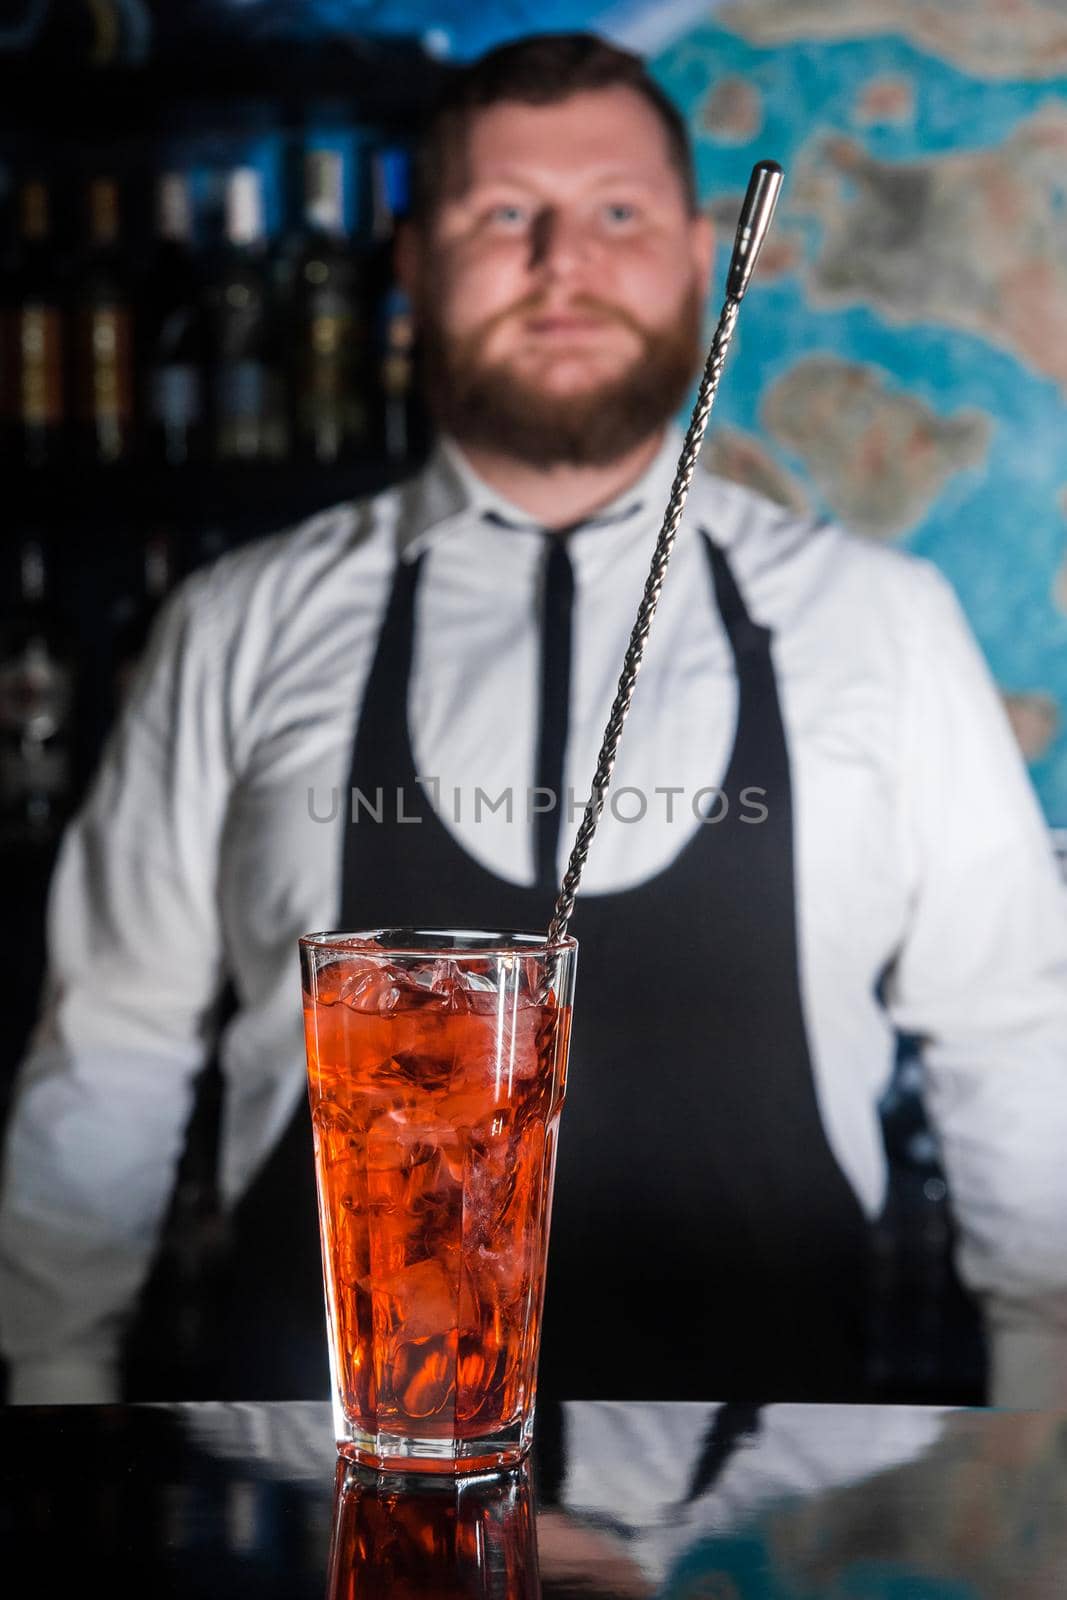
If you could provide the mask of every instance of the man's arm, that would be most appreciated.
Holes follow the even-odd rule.
[[[0,1337],[10,1366],[12,1402],[97,1401],[116,1397],[121,1336],[148,1270],[171,1191],[192,1101],[194,1079],[203,1062],[221,974],[220,934],[215,906],[217,842],[229,787],[222,652],[211,579],[197,576],[167,605],[86,805],[64,839],[50,893],[45,1004],[15,1089],[6,1142],[0,1210]]]
[[[1067,1405],[1067,901],[1054,864],[1049,837],[991,678],[948,586],[931,572],[917,599],[899,758],[901,848],[913,890],[908,934],[889,981],[887,999],[896,1025],[923,1038],[927,1106],[938,1133],[960,1235],[958,1262],[963,1279],[983,1300],[990,1346],[992,1401],[1004,1405]]]

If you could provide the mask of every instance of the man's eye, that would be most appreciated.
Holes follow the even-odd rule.
[[[636,220],[638,214],[636,206],[627,202],[613,202],[606,205],[605,210],[605,215],[608,222],[616,226],[628,224]]]
[[[488,221],[494,225],[514,229],[523,226],[527,220],[526,209],[515,203],[501,203],[490,208],[487,214]]]

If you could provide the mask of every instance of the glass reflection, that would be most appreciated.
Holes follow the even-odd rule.
[[[545,1600],[555,1600],[552,1579],[560,1565],[551,1523],[564,1522],[571,1588],[564,1592],[666,1600],[912,1600],[1060,1600],[1067,1595],[1067,1413],[1023,1413],[907,1407],[618,1405],[608,1402],[573,1402],[563,1408],[562,1474],[555,1508],[538,1516],[538,1539]],[[574,1557],[580,1530],[582,1572]]]
[[[326,1600],[478,1600],[541,1600],[530,1471],[525,1465],[510,1473],[447,1481],[375,1473],[340,1460],[337,1469]]]

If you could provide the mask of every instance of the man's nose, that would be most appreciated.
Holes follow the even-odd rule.
[[[552,275],[567,275],[588,265],[592,255],[591,242],[588,231],[580,219],[558,208],[546,207],[538,212],[531,231],[531,270],[547,271]]]

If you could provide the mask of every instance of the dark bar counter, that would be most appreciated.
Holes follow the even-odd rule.
[[[327,1404],[203,1404],[7,1409],[0,1413],[0,1539],[7,1592],[40,1596],[253,1597],[257,1600],[404,1600],[415,1597],[527,1600],[590,1596],[717,1600],[1046,1600],[1067,1595],[1067,1415],[970,1409],[572,1402],[541,1408],[536,1454],[527,1470],[453,1484],[373,1475],[337,1464]]]

